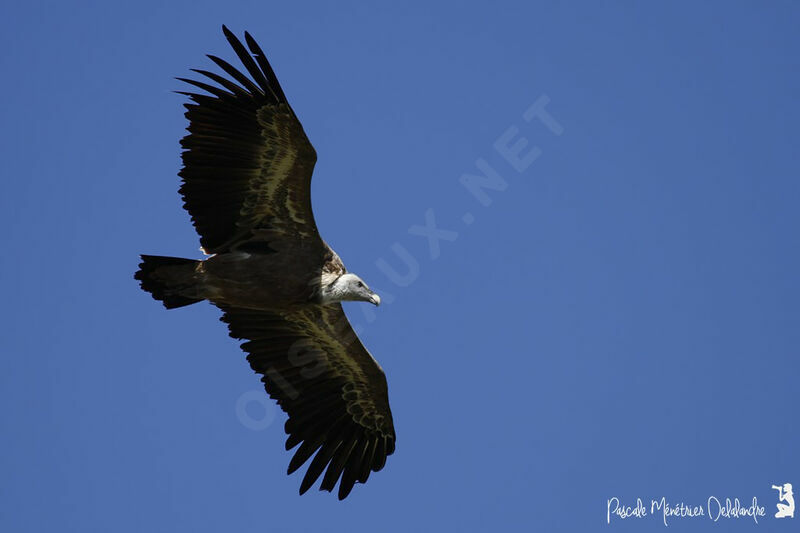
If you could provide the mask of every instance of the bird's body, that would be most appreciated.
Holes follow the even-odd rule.
[[[337,278],[345,273],[344,265],[334,251],[328,248],[328,253],[321,259],[314,254],[305,254],[296,250],[291,253],[266,253],[237,251],[217,254],[192,266],[191,273],[194,283],[183,291],[182,295],[198,299],[206,299],[217,305],[227,305],[258,310],[286,309],[321,304],[323,289],[330,286]],[[307,264],[318,264],[322,261],[322,268],[307,268]],[[298,275],[287,276],[286,272],[294,272]],[[299,257],[307,257],[306,261],[300,260]]]
[[[395,436],[384,373],[356,336],[339,303],[343,301],[363,301],[378,305],[381,299],[356,275],[348,272],[338,255],[321,239],[311,211],[310,186],[316,155],[259,45],[246,33],[248,49],[223,25],[223,31],[251,78],[217,57],[208,56],[235,81],[209,71],[195,70],[217,84],[181,79],[210,94],[186,93],[193,102],[186,104],[189,134],[180,142],[184,148],[181,193],[208,258],[201,260],[145,255],[136,276],[144,289],[170,309],[208,300],[221,309],[231,337],[247,340],[242,346],[253,369],[262,375],[266,390],[288,414],[286,449],[298,447],[289,465],[289,474],[311,459],[299,491],[303,493],[325,472],[320,488],[330,492],[339,481],[339,499],[346,497],[356,482],[365,482],[371,471],[379,471],[395,447]]]
[[[314,300],[314,281],[318,283],[319,277],[315,273],[304,276],[295,276],[288,279],[280,274],[296,268],[288,254],[270,254],[235,252],[213,256],[199,265],[207,292],[205,298],[217,304],[230,305],[243,308],[267,310],[272,309],[284,309],[317,304]]]

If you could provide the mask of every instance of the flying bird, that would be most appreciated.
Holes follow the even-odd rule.
[[[207,257],[203,260],[144,255],[135,276],[143,288],[170,310],[206,300],[220,308],[231,337],[247,341],[241,345],[253,370],[261,375],[266,391],[288,415],[286,449],[297,448],[288,466],[289,475],[311,459],[299,489],[302,495],[322,476],[320,490],[332,491],[339,482],[338,499],[348,496],[355,483],[365,483],[372,472],[380,471],[395,448],[395,435],[384,372],[358,338],[343,312],[341,301],[363,301],[379,306],[381,298],[358,276],[347,271],[341,259],[320,236],[311,208],[310,183],[317,156],[261,48],[247,32],[244,45],[225,25],[222,31],[250,77],[219,57],[208,56],[226,75],[192,69],[206,81],[177,78],[203,92],[179,92],[187,97],[188,134],[182,139],[181,195]]]

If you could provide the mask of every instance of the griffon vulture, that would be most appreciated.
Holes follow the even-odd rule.
[[[178,78],[205,93],[180,92],[187,96],[188,134],[180,141],[183,148],[180,192],[208,259],[200,260],[144,255],[135,276],[142,288],[169,309],[207,300],[221,309],[231,337],[247,340],[241,345],[253,370],[261,375],[267,392],[288,415],[286,450],[296,448],[287,471],[291,474],[311,459],[299,490],[302,495],[323,475],[320,489],[331,491],[339,481],[338,499],[346,498],[356,482],[365,483],[371,472],[381,470],[396,444],[384,372],[356,336],[343,311],[341,301],[365,301],[379,306],[380,298],[356,275],[348,272],[338,255],[321,239],[312,212],[309,187],[317,156],[261,48],[247,32],[244,45],[223,25],[223,32],[250,77],[216,56],[208,56],[227,76],[204,70],[193,70],[207,81]]]

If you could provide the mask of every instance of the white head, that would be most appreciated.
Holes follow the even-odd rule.
[[[357,275],[350,273],[346,273],[339,277],[330,285],[322,289],[322,303],[331,303],[345,301],[364,301],[369,302],[377,306],[380,304],[380,297],[369,288]]]

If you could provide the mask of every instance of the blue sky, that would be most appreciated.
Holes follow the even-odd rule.
[[[0,220],[3,228],[0,401],[0,530],[7,531],[660,531],[660,517],[606,521],[609,498],[658,500],[704,506],[711,495],[766,507],[757,527],[751,519],[673,518],[670,531],[789,531],[797,524],[774,518],[778,482],[800,484],[797,417],[799,283],[800,7],[791,2],[555,3],[373,5],[202,1],[169,3],[6,3],[0,10],[7,27],[0,33],[2,177]],[[382,293],[385,303],[375,311],[356,304],[345,309],[386,372],[397,433],[397,452],[344,502],[315,490],[298,497],[299,475],[287,476],[282,413],[259,397],[260,383],[208,304],[167,312],[132,280],[139,252],[200,258],[199,244],[178,196],[179,144],[185,126],[176,77],[210,65],[206,52],[233,59],[219,27],[223,22],[240,35],[247,28],[263,46],[319,155],[312,189],[316,219],[324,235],[349,267]],[[463,175],[478,174],[479,159],[494,170],[504,186],[476,195],[463,185]],[[429,241],[408,228],[425,225],[428,212],[451,240]],[[512,145],[524,137],[526,161],[515,168],[495,145]],[[386,273],[404,270],[397,249],[411,256],[416,268],[404,280]],[[535,102],[545,102],[550,122],[522,117]]]

